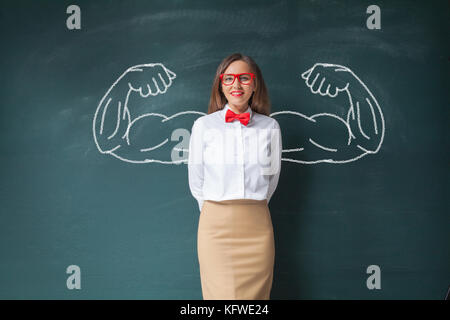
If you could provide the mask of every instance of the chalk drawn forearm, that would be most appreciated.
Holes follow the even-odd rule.
[[[384,116],[378,102],[364,83],[356,75],[352,73],[356,81],[353,82],[345,92],[349,101],[349,108],[346,120],[350,128],[352,143],[356,143],[358,148],[365,153],[377,153],[381,146],[384,138],[385,128]]]

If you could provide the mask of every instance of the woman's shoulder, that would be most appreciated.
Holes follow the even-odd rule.
[[[196,121],[198,121],[205,125],[212,124],[214,124],[219,118],[220,120],[221,112],[223,110],[218,110],[209,114],[206,114],[196,119]]]
[[[214,124],[217,119],[219,115],[220,110],[209,114],[207,114],[203,115],[197,118],[194,122],[194,126],[197,126],[208,127]]]
[[[255,112],[254,113],[255,120],[260,121],[258,122],[263,122],[265,127],[279,128],[279,124],[277,120],[274,118],[270,116]]]

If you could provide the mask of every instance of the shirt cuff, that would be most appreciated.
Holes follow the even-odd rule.
[[[199,211],[201,212],[203,206],[204,200],[203,199],[199,199],[198,201]]]

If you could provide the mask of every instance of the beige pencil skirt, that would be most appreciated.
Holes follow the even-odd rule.
[[[199,217],[197,245],[203,300],[270,300],[270,292],[272,287],[275,251],[273,227],[270,212],[266,200],[239,199],[220,201],[205,200]]]

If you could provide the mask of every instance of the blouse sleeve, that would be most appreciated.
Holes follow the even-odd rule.
[[[191,132],[189,146],[188,169],[188,177],[190,190],[193,196],[198,202],[199,210],[201,211],[203,203],[203,182],[204,178],[203,167],[203,136],[201,124],[197,119],[194,123]]]
[[[274,139],[276,141],[275,146],[271,146],[271,152],[276,152],[276,156],[272,158],[276,161],[276,166],[277,170],[274,174],[270,176],[269,181],[267,200],[267,203],[269,203],[271,198],[275,191],[277,187],[281,170],[282,147],[282,139],[281,130],[279,125],[277,121],[275,120],[273,129],[275,130],[275,134]]]

